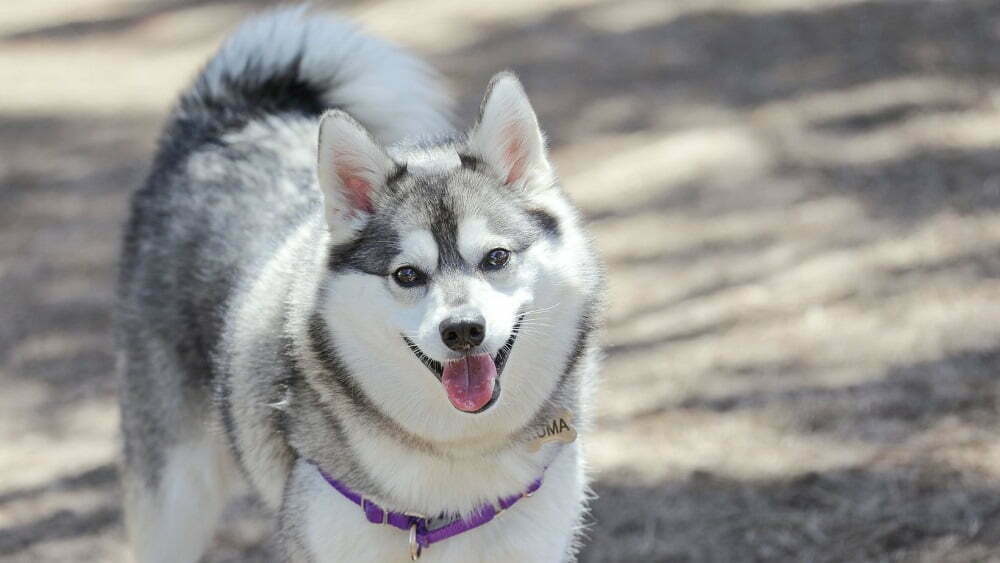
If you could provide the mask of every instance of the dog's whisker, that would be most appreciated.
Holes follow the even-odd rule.
[[[534,309],[530,309],[522,312],[522,314],[535,313],[533,312],[546,311],[551,310],[556,308],[562,303],[558,302],[548,307],[541,307]]]

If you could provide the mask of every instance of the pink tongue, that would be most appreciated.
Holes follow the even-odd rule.
[[[487,353],[445,363],[443,371],[442,380],[450,401],[455,408],[467,412],[477,411],[487,404],[492,397],[497,373],[493,359]]]

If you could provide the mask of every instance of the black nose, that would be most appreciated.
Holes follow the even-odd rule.
[[[441,323],[439,328],[442,340],[447,347],[455,351],[466,351],[473,347],[481,344],[485,336],[485,322],[481,315],[474,318],[447,319]]]

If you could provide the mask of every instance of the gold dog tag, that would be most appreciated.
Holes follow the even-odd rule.
[[[572,413],[566,409],[562,409],[547,423],[538,428],[534,439],[529,444],[527,449],[531,452],[537,452],[546,443],[556,441],[566,443],[571,443],[577,439],[577,430],[571,425],[572,419]]]

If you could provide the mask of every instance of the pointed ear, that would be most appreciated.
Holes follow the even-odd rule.
[[[533,109],[518,79],[511,72],[501,72],[492,78],[482,103],[479,120],[469,136],[470,149],[490,165],[507,185],[551,185],[551,169],[546,156],[545,142]]]
[[[332,219],[355,213],[370,213],[374,211],[373,200],[374,192],[386,179],[393,166],[392,160],[363,127],[346,113],[339,110],[332,110],[323,115],[320,123],[318,149],[318,181],[326,199],[327,217]]]

